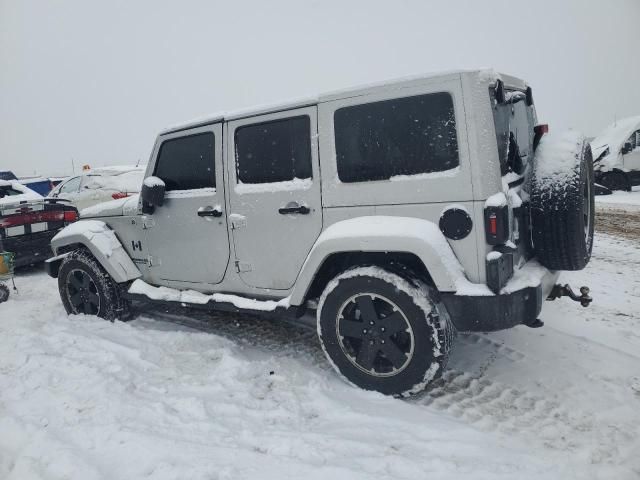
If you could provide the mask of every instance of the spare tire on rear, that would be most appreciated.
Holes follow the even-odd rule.
[[[544,135],[536,151],[531,189],[531,207],[532,241],[536,255],[540,263],[551,270],[581,270],[588,264],[593,246],[594,216],[594,174],[591,148],[583,136],[574,132],[567,132],[558,136]]]

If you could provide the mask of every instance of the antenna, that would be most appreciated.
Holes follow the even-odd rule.
[[[73,157],[71,158],[72,168],[72,175],[75,175],[75,167]]]

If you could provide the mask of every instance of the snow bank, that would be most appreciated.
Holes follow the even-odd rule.
[[[6,480],[49,479],[247,480],[251,479],[280,480],[284,478],[366,480],[405,480],[431,477],[446,480],[470,476],[477,479],[505,480],[562,479],[585,470],[581,453],[569,456],[529,441],[521,432],[488,431],[480,425],[473,425],[440,406],[424,406],[425,400],[407,402],[356,389],[344,384],[326,364],[313,334],[263,321],[224,315],[215,320],[214,333],[205,333],[145,317],[130,323],[108,323],[93,317],[67,317],[62,310],[53,279],[41,274],[23,280],[22,292],[1,307],[0,378],[0,477]],[[462,410],[476,413],[480,410],[475,406]],[[509,415],[516,405],[500,414]]]

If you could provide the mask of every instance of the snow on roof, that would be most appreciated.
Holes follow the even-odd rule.
[[[135,171],[146,171],[146,164],[137,166],[133,165],[120,165],[99,167],[88,170],[85,174],[92,175],[90,174],[111,175],[121,175],[119,174]]]
[[[601,166],[608,168],[618,167],[621,162],[620,151],[633,132],[640,129],[640,115],[619,120],[610,125],[599,135],[593,139],[591,143],[593,158],[596,159],[609,147],[610,153],[600,161]]]
[[[196,118],[186,122],[174,125],[160,132],[161,135],[218,122],[234,120],[267,113],[274,112],[315,105],[319,103],[368,94],[373,90],[385,87],[402,88],[418,85],[426,80],[440,78],[459,76],[463,74],[475,75],[479,81],[490,83],[501,78],[506,84],[518,88],[526,88],[526,83],[515,77],[498,73],[492,69],[477,69],[475,70],[457,70],[408,76],[332,91],[316,96],[311,96],[232,111],[224,111]]]

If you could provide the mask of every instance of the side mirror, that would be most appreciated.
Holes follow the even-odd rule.
[[[163,180],[154,176],[145,178],[141,190],[141,196],[143,203],[143,213],[152,213],[155,207],[160,207],[163,205],[166,187]]]
[[[622,148],[620,153],[624,155],[629,153],[633,150],[632,146],[630,142],[626,142]]]

